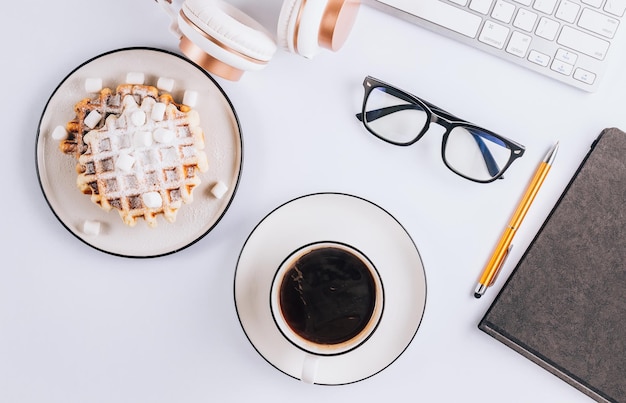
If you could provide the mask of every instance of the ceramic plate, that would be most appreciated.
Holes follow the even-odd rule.
[[[105,53],[83,63],[68,75],[59,85],[50,98],[44,110],[37,135],[36,162],[40,184],[45,197],[55,215],[70,232],[85,243],[97,249],[111,254],[129,257],[151,257],[169,254],[180,250],[194,243],[210,231],[224,215],[234,196],[240,178],[242,162],[242,142],[240,125],[232,104],[217,83],[202,69],[178,55],[161,50],[146,48],[128,48]],[[73,109],[76,102],[91,95],[85,90],[85,80],[92,78],[102,78],[103,87],[115,88],[118,84],[126,83],[128,73],[144,72],[145,79],[144,83],[156,86],[158,79],[162,77],[175,80],[171,93],[178,102],[182,101],[185,90],[195,91],[198,95],[195,107],[200,116],[200,124],[204,131],[209,170],[199,175],[202,182],[193,192],[193,202],[181,206],[174,223],[167,222],[163,217],[158,217],[158,225],[151,229],[142,218],[133,228],[125,225],[116,210],[104,211],[79,190],[76,184],[75,158],[60,151],[59,142],[50,135],[57,126],[63,126],[75,116]],[[82,232],[85,220],[101,222],[99,235],[88,235]],[[222,197],[215,197],[210,189],[218,182],[225,184],[228,189]]]
[[[377,329],[369,339],[356,349],[340,355],[319,358],[315,383],[333,385],[352,383],[369,377],[381,371],[398,358],[413,340],[422,319],[426,300],[426,279],[421,257],[410,236],[396,219],[377,205],[356,196],[333,193],[319,193],[295,199],[279,207],[262,220],[249,236],[241,251],[235,275],[234,286],[236,309],[245,334],[259,354],[272,365],[289,376],[300,379],[306,353],[285,339],[275,324],[269,304],[272,279],[281,262],[293,251],[304,245],[320,241],[333,241],[349,244],[365,254],[378,270],[385,292],[384,310]]]

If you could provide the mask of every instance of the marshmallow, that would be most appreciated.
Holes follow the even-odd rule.
[[[108,129],[111,130],[115,129],[116,127],[117,117],[113,114],[109,114],[105,120],[105,124]]]
[[[167,144],[171,143],[175,138],[175,133],[171,130],[163,128],[159,128],[154,131],[153,136],[154,140],[160,143]]]
[[[138,106],[137,102],[133,96],[131,95],[125,95],[123,101],[123,105],[126,107],[136,107]]]
[[[131,122],[136,126],[143,126],[146,122],[147,116],[146,118],[146,113],[142,110],[136,110],[138,111],[134,111],[131,115]]]
[[[86,220],[83,224],[83,232],[85,235],[89,235],[94,236],[99,234],[100,232],[101,226],[100,222],[96,221]]]
[[[162,202],[163,202],[161,195],[157,192],[147,192],[142,195],[142,199],[147,208],[158,208],[162,206]]]
[[[211,188],[211,192],[216,198],[220,199],[225,195],[228,190],[228,188],[223,182],[219,181]]]
[[[103,86],[103,83],[101,78],[87,78],[84,84],[86,92],[90,92],[93,93],[101,91]]]
[[[187,90],[184,93],[183,100],[183,104],[188,106],[191,107],[195,107],[197,103],[198,95],[199,94],[195,91]]]
[[[126,79],[126,83],[131,84],[143,84],[145,79],[144,73],[138,72],[129,72],[127,75]]]
[[[68,133],[65,127],[58,125],[52,132],[51,137],[55,140],[59,140],[59,141],[67,139],[68,135]]]
[[[151,119],[155,121],[161,121],[164,119],[165,115],[166,108],[166,104],[162,103],[159,102],[154,105],[151,114]]]
[[[95,110],[92,110],[87,116],[84,120],[85,125],[91,129],[92,129],[99,123],[102,118],[102,115]]]
[[[129,154],[125,153],[121,153],[118,157],[115,163],[116,168],[123,171],[127,172],[131,171],[132,168],[135,162],[135,158]]]
[[[153,107],[156,103],[156,101],[155,99],[150,97],[145,97],[147,98],[144,98],[141,104],[141,109],[146,112],[150,112]]]
[[[152,141],[153,137],[151,132],[145,131],[139,131],[134,134],[133,138],[133,142],[134,146],[139,148],[144,147],[148,147],[152,145]]]
[[[157,88],[164,91],[171,92],[174,86],[174,80],[170,78],[162,77],[160,77],[157,82]]]

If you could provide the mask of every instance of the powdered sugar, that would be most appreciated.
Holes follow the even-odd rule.
[[[106,210],[117,208],[127,224],[134,225],[137,217],[144,216],[151,226],[156,225],[155,215],[162,214],[172,222],[180,205],[192,201],[191,190],[201,182],[195,171],[205,172],[208,166],[204,148],[203,132],[199,125],[199,115],[187,106],[184,113],[166,95],[164,103],[154,97],[154,87],[121,85],[113,97],[121,97],[115,101],[121,105],[118,113],[110,113],[101,125],[102,114],[93,109],[84,121],[87,126],[94,129],[86,132],[82,139],[88,150],[78,157],[82,172],[79,176],[78,183],[82,190],[92,195],[92,200]]]

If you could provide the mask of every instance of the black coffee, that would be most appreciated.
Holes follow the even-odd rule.
[[[305,339],[320,344],[334,345],[347,341],[358,335],[367,325],[374,311],[376,302],[376,287],[374,279],[367,266],[360,258],[349,252],[335,247],[321,247],[305,254],[296,261],[286,273],[280,286],[280,305],[286,322],[293,331]]]

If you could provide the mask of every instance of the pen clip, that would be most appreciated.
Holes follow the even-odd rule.
[[[496,271],[489,284],[488,283],[488,287],[492,286],[495,282],[505,262],[506,261],[513,246],[513,244],[511,244],[507,249],[503,258]]]

